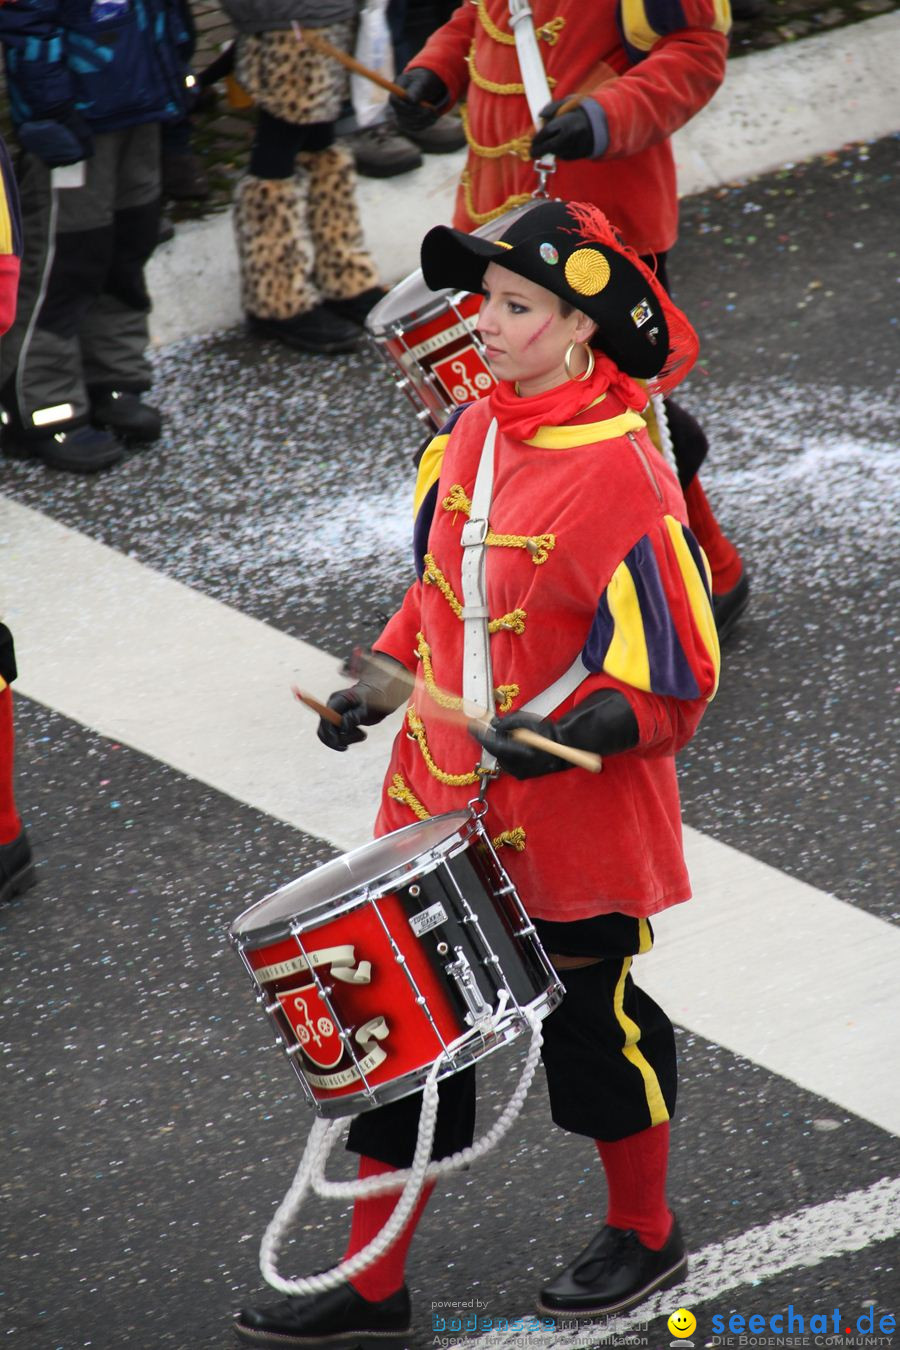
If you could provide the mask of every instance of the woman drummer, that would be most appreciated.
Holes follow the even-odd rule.
[[[651,445],[641,414],[650,392],[669,393],[697,358],[696,334],[656,280],[594,206],[544,201],[519,216],[495,242],[439,226],[422,243],[423,274],[428,285],[484,293],[477,325],[498,384],[489,397],[460,409],[424,453],[415,496],[416,579],[374,646],[381,658],[355,686],[330,697],[342,724],[320,723],[319,739],[342,751],[404,700],[412,671],[417,683],[388,767],[376,834],[464,806],[483,789],[486,826],[566,988],[566,998],[544,1023],[543,1053],[553,1118],[559,1126],[595,1141],[609,1185],[606,1222],[582,1252],[541,1290],[537,1306],[554,1317],[595,1317],[622,1312],[683,1279],[688,1264],[683,1239],[666,1200],[666,1169],[677,1082],[673,1029],[664,1012],[632,982],[631,961],[653,945],[650,916],[689,897],[673,755],[689,740],[717,686],[719,659],[706,560],[689,531],[678,481]],[[235,1330],[249,1344],[299,1345],[360,1333],[403,1337],[411,1320],[403,1263],[427,1193],[398,1241],[375,1265],[329,1293],[241,1310]],[[416,1140],[419,1094],[363,1113],[352,1123],[348,1147],[360,1153],[361,1178],[409,1166]],[[434,1153],[439,1158],[471,1144],[474,1124],[474,1069],[443,1081]],[[396,1202],[397,1192],[356,1201],[348,1255],[354,1254],[382,1227]],[[590,773],[510,735],[519,727],[603,757],[602,773]],[[441,704],[477,701],[480,688],[494,715],[490,728],[448,719]]]

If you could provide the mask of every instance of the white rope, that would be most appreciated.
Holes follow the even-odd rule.
[[[661,452],[670,464],[674,464],[674,451],[664,399],[662,395],[657,394],[650,397],[657,425]]]
[[[444,1060],[453,1052],[454,1042],[435,1059],[424,1085],[417,1141],[411,1168],[376,1177],[341,1183],[330,1182],[323,1176],[328,1156],[347,1123],[346,1117],[330,1122],[315,1120],[292,1185],[266,1229],[260,1248],[260,1270],[267,1283],[284,1294],[304,1295],[324,1292],[340,1285],[376,1262],[392,1245],[412,1213],[427,1181],[473,1163],[496,1145],[520,1113],[537,1067],[543,1038],[539,1018],[527,1008],[523,1012],[533,1036],[517,1086],[502,1113],[479,1141],[446,1159],[429,1164],[438,1107],[438,1075]],[[400,1189],[401,1194],[385,1226],[364,1248],[325,1273],[287,1280],[278,1273],[276,1262],[279,1248],[310,1187],[323,1198],[363,1198]]]
[[[260,1250],[260,1269],[266,1282],[284,1294],[303,1295],[324,1292],[344,1282],[379,1259],[394,1241],[412,1212],[423,1186],[434,1134],[438,1101],[437,1084],[438,1058],[433,1066],[424,1087],[417,1145],[406,1185],[386,1225],[362,1250],[329,1271],[288,1281],[279,1275],[275,1262],[283,1237],[307,1191],[320,1154],[324,1155],[322,1164],[347,1121],[341,1120],[322,1126],[323,1122],[315,1122],[295,1180],[264,1234]]]

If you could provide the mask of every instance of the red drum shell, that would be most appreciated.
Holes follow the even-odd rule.
[[[487,396],[496,383],[474,325],[481,302],[480,295],[447,289],[433,292],[425,283],[420,269],[403,279],[371,310],[365,326],[381,357],[393,371],[402,373],[396,382],[416,408],[417,416],[438,430],[459,405]],[[476,235],[493,240],[499,238],[517,218],[540,203],[536,200],[521,205],[474,231]]]
[[[524,1009],[542,1018],[557,1005],[563,992],[512,885],[478,820],[469,812],[454,812],[414,824],[323,865],[256,904],[235,920],[230,934],[310,1101],[323,1116],[350,1115],[419,1090],[438,1056],[449,1048],[441,1077],[468,1066],[525,1030]]]

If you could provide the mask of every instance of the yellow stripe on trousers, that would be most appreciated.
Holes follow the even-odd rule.
[[[637,1068],[643,1078],[651,1127],[669,1120],[669,1115],[656,1073],[639,1048],[641,1029],[624,1011],[624,989],[633,959],[629,956],[623,960],[622,970],[614,995],[614,1011],[616,1019],[625,1034],[625,1042],[621,1051],[628,1061]]]

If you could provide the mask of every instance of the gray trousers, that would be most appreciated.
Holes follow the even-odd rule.
[[[0,348],[0,398],[14,427],[28,435],[43,436],[89,421],[91,395],[118,389],[139,393],[151,387],[151,371],[146,355],[150,303],[143,271],[158,239],[160,196],[159,123],[96,135],[94,155],[74,170],[52,171],[34,156],[24,155],[20,180],[25,248],[16,322]],[[83,166],[85,179],[80,186],[63,186],[61,181],[75,176]]]

